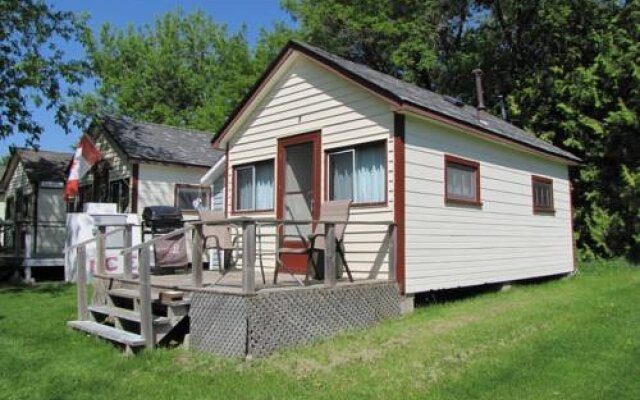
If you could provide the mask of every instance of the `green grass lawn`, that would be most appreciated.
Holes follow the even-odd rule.
[[[127,399],[316,398],[334,398],[537,399],[640,399],[640,269],[621,262],[585,265],[574,278],[518,287],[506,292],[491,293],[446,304],[423,307],[410,315],[385,322],[371,329],[351,332],[307,347],[289,350],[266,359],[247,362],[220,359],[179,349],[151,351],[135,357],[124,357],[115,347],[68,329],[64,321],[75,318],[75,290],[72,286],[44,284],[32,289],[0,289],[0,399]]]

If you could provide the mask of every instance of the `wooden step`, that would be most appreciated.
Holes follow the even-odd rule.
[[[68,321],[67,324],[71,328],[82,331],[91,335],[96,336],[131,347],[139,347],[144,346],[145,342],[143,338],[140,335],[115,328],[92,321]]]
[[[121,308],[117,307],[101,306],[91,305],[88,309],[92,312],[101,314],[111,316],[133,322],[140,323],[140,313],[135,311]],[[154,325],[158,325],[169,324],[170,322],[169,318],[165,317],[158,316],[154,316],[153,321]]]
[[[108,294],[113,297],[117,297],[131,299],[135,300],[139,299],[140,295],[138,290],[119,288],[117,289],[112,289],[108,291]],[[158,293],[152,291],[151,296],[151,301],[156,301],[159,297]]]

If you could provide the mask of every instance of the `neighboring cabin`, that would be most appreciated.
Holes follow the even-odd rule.
[[[5,206],[6,202],[5,198],[5,194],[4,190],[0,189],[0,222],[4,221],[5,217]],[[0,179],[2,178],[6,169],[6,167],[4,166],[0,166]],[[0,245],[2,242],[2,236],[0,233]]]
[[[80,182],[80,189],[73,209],[81,211],[86,202],[98,202],[117,203],[119,212],[141,214],[146,206],[160,205],[175,206],[190,215],[193,211],[193,202],[197,197],[201,198],[205,207],[211,207],[212,187],[200,185],[200,179],[222,154],[211,149],[210,142],[211,136],[207,133],[162,125],[135,121],[125,118],[119,118],[107,116],[94,121],[86,133],[104,156]],[[223,188],[219,186],[212,191],[219,191]],[[213,198],[221,199],[220,195]]]
[[[72,157],[71,153],[17,149],[11,155],[0,181],[0,193],[6,203],[3,215],[5,227],[1,252],[5,264],[10,263],[14,266],[48,266],[62,265],[62,254],[64,246],[66,210],[66,204],[63,199],[63,190],[66,169]],[[17,249],[19,265],[14,257]]]
[[[567,273],[574,269],[571,199],[568,167],[579,162],[577,157],[487,113],[307,45],[293,41],[287,45],[214,138],[213,145],[226,151],[226,207],[229,217],[245,216],[305,219],[316,218],[322,200],[353,199],[352,220],[389,220],[398,224],[397,279],[405,294]],[[386,274],[386,261],[361,253],[384,238],[379,228],[347,227],[345,247],[352,269],[361,276],[376,277]]]

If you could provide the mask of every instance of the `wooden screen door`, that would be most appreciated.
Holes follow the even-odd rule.
[[[281,139],[278,142],[278,180],[277,213],[278,219],[308,221],[318,219],[320,200],[320,132],[314,132]],[[295,248],[304,247],[301,237],[307,238],[314,228],[308,224],[300,225],[287,225],[280,229],[281,246]],[[304,255],[282,253],[281,258],[287,270],[301,274],[306,272],[308,258]]]

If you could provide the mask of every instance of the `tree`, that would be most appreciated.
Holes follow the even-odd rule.
[[[342,0],[284,0],[282,5],[300,25],[300,35],[308,42],[354,61],[366,64],[377,70],[429,88],[434,85],[433,77],[439,65],[438,58],[439,27],[443,19],[438,0],[364,0],[355,2]]]
[[[264,30],[257,46],[259,57],[255,59],[247,41],[244,27],[238,33],[229,33],[225,25],[219,25],[201,11],[186,15],[178,10],[159,17],[153,25],[137,29],[131,26],[124,30],[115,30],[107,24],[103,26],[99,36],[88,35],[85,39],[85,46],[92,67],[98,80],[97,92],[83,96],[75,107],[88,117],[96,113],[105,112],[121,114],[141,120],[211,131],[215,131],[250,87],[266,62],[274,53],[273,45],[282,42],[288,31],[282,26],[276,26],[274,37]]]
[[[71,113],[65,102],[66,98],[78,95],[80,83],[88,76],[87,64],[81,60],[67,59],[59,44],[59,40],[69,41],[78,40],[85,32],[85,19],[70,12],[58,11],[41,0],[0,0],[0,138],[9,136],[17,132],[27,133],[29,145],[36,145],[43,129],[33,118],[32,106],[44,106],[55,111],[55,121],[68,132],[71,121]]]

